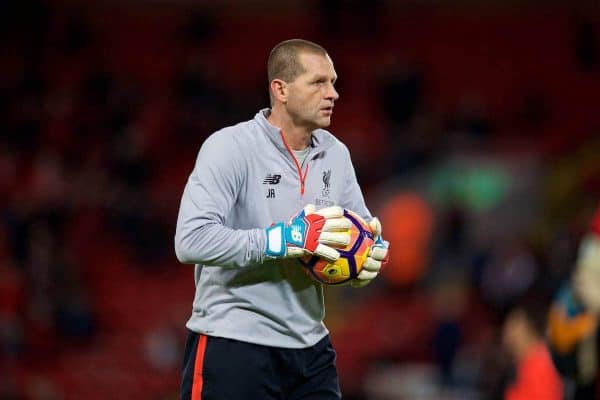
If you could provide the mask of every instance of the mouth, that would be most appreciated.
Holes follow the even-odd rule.
[[[329,107],[325,107],[321,108],[321,111],[328,115],[331,115],[333,112],[333,106],[327,106]]]

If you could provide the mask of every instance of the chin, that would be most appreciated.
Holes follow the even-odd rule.
[[[320,120],[316,122],[316,124],[318,127],[319,128],[326,128],[330,126],[331,122],[331,118],[327,118],[325,119],[320,119]]]

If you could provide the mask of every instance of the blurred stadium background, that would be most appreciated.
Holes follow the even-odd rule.
[[[338,352],[338,364],[346,399],[499,399],[511,367],[499,341],[502,317],[524,294],[547,301],[570,274],[577,247],[600,196],[600,67],[598,38],[600,11],[597,2],[324,0],[294,1],[243,0],[216,2],[196,0],[19,0],[0,3],[0,399],[176,399],[186,322],[193,297],[193,268],[178,264],[173,253],[173,234],[180,196],[200,144],[213,130],[251,117],[268,103],[265,65],[269,49],[281,40],[301,36],[328,48],[339,75],[340,98],[331,130],[349,145],[369,206],[384,222],[384,234],[393,244],[392,262],[380,280],[363,290],[329,287],[327,320]]]

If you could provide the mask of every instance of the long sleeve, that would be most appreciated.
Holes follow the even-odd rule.
[[[217,132],[208,138],[203,144],[199,152],[195,166],[188,180],[183,193],[177,222],[175,238],[175,252],[179,261],[185,263],[229,267],[241,267],[262,262],[265,244],[265,234],[262,228],[250,229],[234,229],[227,226],[227,222],[245,178],[244,157],[230,132]]]
[[[553,365],[552,360],[548,351],[543,343],[535,344],[525,359],[520,362],[517,373],[517,379],[515,383],[507,388],[504,396],[505,400],[561,400],[563,397],[563,386],[560,378]]]

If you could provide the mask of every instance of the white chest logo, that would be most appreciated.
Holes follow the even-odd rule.
[[[322,172],[322,179],[323,183],[322,196],[325,197],[329,197],[330,191],[331,169]]]

